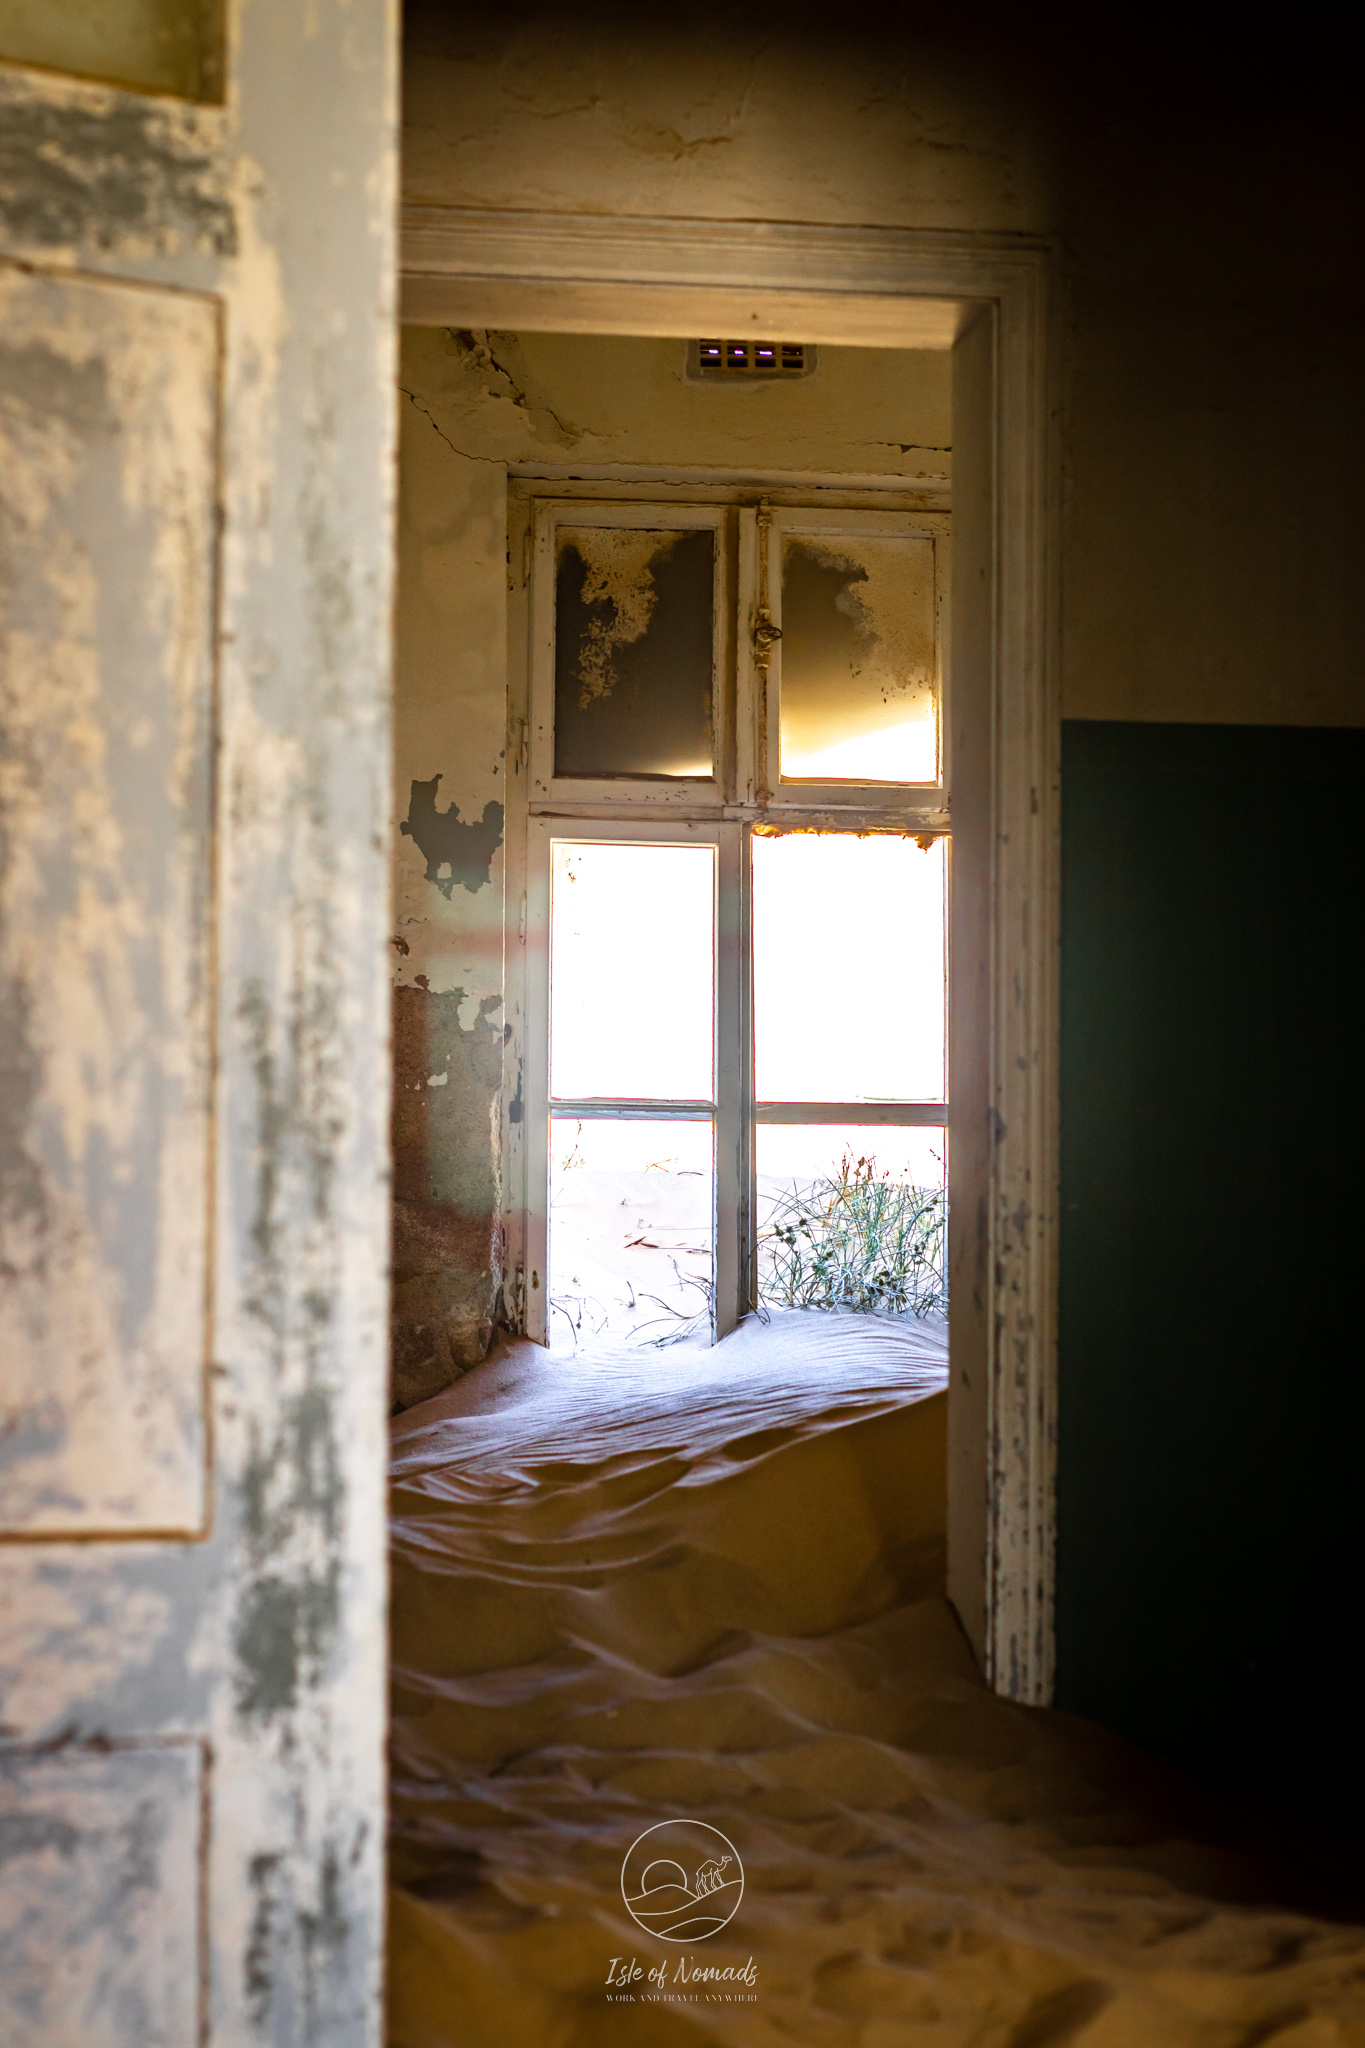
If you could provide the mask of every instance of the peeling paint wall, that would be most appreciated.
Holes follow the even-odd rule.
[[[486,1353],[499,1312],[501,1212],[502,965],[508,579],[521,569],[507,560],[507,478],[510,465],[601,466],[690,473],[791,470],[796,447],[802,472],[905,479],[909,485],[943,487],[950,477],[950,364],[946,354],[824,348],[814,377],[734,389],[688,380],[683,341],[407,329],[403,334],[398,635],[395,695],[394,1009],[394,1399],[403,1406],[430,1395]],[[649,621],[619,617],[587,681],[603,686],[611,660]],[[620,564],[590,563],[606,594]],[[622,536],[621,545],[655,552],[659,537]]]
[[[974,16],[966,54],[922,14],[897,34],[878,33],[865,3],[832,9],[791,0],[779,16],[648,16],[617,4],[509,4],[487,19],[455,14],[440,0],[411,0],[406,13],[404,188],[414,202],[599,214],[836,221],[955,228],[991,224],[1014,231],[1036,227],[1047,206],[1048,165],[1033,116],[983,17]]]
[[[944,351],[905,352],[871,348],[822,348],[814,376],[792,380],[696,380],[685,375],[685,344],[679,340],[411,328],[405,342],[402,381],[408,404],[464,455],[500,464],[564,465],[567,474],[605,463],[727,472],[775,470],[943,481],[951,472],[951,357]]]
[[[393,928],[393,1399],[404,1407],[439,1390],[487,1353],[496,1318],[500,1280],[497,1128],[502,1066],[503,836],[506,724],[506,473],[501,463],[464,456],[433,417],[430,400],[405,359],[402,370],[398,621],[395,697]]]
[[[1327,29],[1301,41],[1181,33],[1178,63],[1154,24],[986,7],[960,26],[949,14],[851,1],[837,12],[799,0],[777,21],[649,19],[616,6],[515,0],[492,21],[456,20],[440,0],[412,0],[407,12],[404,192],[416,204],[649,217],[860,224],[1057,236],[1061,255],[1059,418],[1065,467],[1062,653],[1066,717],[1324,725],[1365,723],[1365,611],[1357,596],[1365,501],[1355,482],[1365,438],[1365,387],[1357,372],[1360,275],[1341,255],[1357,241],[1362,143]],[[593,415],[567,379],[552,404],[524,412],[526,455],[549,460],[556,442]],[[886,434],[884,397],[869,384],[868,438]]]

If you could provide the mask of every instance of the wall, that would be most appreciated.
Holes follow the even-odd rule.
[[[503,822],[505,771],[508,466],[577,475],[609,465],[694,474],[828,473],[942,489],[950,479],[950,360],[946,354],[824,349],[812,378],[724,389],[686,379],[683,342],[408,329],[404,335],[395,729],[394,979],[395,984],[393,1395],[404,1406],[433,1393],[486,1354],[499,1311],[500,1255],[498,1134],[502,1075]]]
[[[1303,45],[1201,47],[1194,22],[1181,20],[1177,67],[1152,15],[1146,41],[1068,21],[1035,27],[981,8],[959,44],[929,9],[841,7],[837,34],[816,8],[785,7],[781,36],[762,26],[651,28],[612,8],[511,4],[492,23],[421,0],[408,9],[403,195],[411,202],[582,213],[858,223],[1056,235],[1063,258],[1064,710],[1067,717],[1317,724],[1365,723],[1365,610],[1354,601],[1365,514],[1351,478],[1365,423],[1365,396],[1353,365],[1360,281],[1339,257],[1356,235],[1362,145],[1346,105],[1332,106],[1329,34],[1319,22]]]
[[[1365,1149],[1365,1102],[1354,1080],[1365,1001],[1365,842],[1359,829],[1365,730],[1073,722],[1064,729],[1064,801],[1062,1194],[1066,1251],[1062,1295],[1060,1699],[1201,1775],[1365,1819],[1365,1781],[1356,1741],[1365,1658],[1353,1617],[1365,1564],[1357,1469],[1365,1418],[1365,1348],[1358,1308],[1360,1159]],[[1270,824],[1288,787],[1299,811],[1290,831]]]
[[[1259,37],[1253,23],[1202,44],[1198,17],[1038,18],[977,8],[961,29],[939,9],[900,7],[783,8],[782,26],[650,25],[613,6],[510,5],[488,23],[418,0],[409,16],[405,194],[416,202],[565,212],[878,224],[1050,235],[1059,249],[1062,708],[1068,720],[1120,723],[1109,768],[1132,804],[1144,789],[1143,724],[1222,729],[1204,748],[1209,786],[1237,787],[1236,727],[1365,727],[1365,609],[1357,595],[1365,538],[1365,494],[1359,490],[1365,391],[1356,369],[1363,277],[1343,255],[1358,244],[1363,136],[1348,94],[1347,33],[1326,16],[1301,16],[1294,36]],[[1143,1307],[1124,1293],[1128,1224],[1097,1212],[1089,1238],[1074,1220],[1062,1244],[1064,1298],[1081,1285],[1109,1303],[1098,1346],[1081,1359],[1069,1324],[1062,1360],[1062,1629],[1084,1628],[1101,1659],[1135,1623],[1133,1614],[1074,1601],[1114,1449],[1085,1434],[1080,1375],[1120,1377],[1143,1352]],[[1166,1734],[1206,1724],[1213,1694],[1169,1646],[1193,1640],[1198,1606],[1178,1572],[1151,1601],[1126,1653],[1151,1673]],[[1071,814],[1063,861],[1073,961],[1124,943],[1139,902],[1077,895],[1091,853]],[[1200,1474],[1151,1476],[1125,1537],[1132,1571],[1161,1531],[1190,1530]],[[1261,1254],[1253,1239],[1231,1240],[1208,1207],[1189,1223],[1230,1298],[1259,1294]],[[1163,1412],[1168,1382],[1210,1399],[1215,1378],[1189,1332],[1175,1369],[1134,1382],[1130,1397],[1146,1418]],[[1165,1013],[1134,1016],[1133,1033],[1167,1033],[1162,1060],[1199,1055],[1198,980]],[[1063,1113],[1076,1130],[1103,1116],[1102,1065],[1078,1059],[1069,1043],[1062,1072]],[[1298,1156],[1300,1173],[1326,1172],[1336,1141],[1320,1098]],[[1106,1138],[1118,1159],[1150,1111],[1145,1081],[1121,1101]],[[1255,1059],[1235,1033],[1222,1048],[1220,1086],[1250,1098]],[[1289,778],[1269,802],[1277,831],[1292,834],[1308,795]],[[1299,1386],[1327,1388],[1301,1328],[1291,1357]],[[1288,1521],[1309,1510],[1310,1457],[1279,1503]],[[1159,1227],[1161,1191],[1149,1188],[1136,1225]],[[1150,881],[1179,905],[1180,863]],[[1275,1685],[1290,1684],[1293,1653],[1282,1637]],[[1321,1446],[1337,1423],[1329,1400],[1320,1417]],[[1073,1702],[1120,1717],[1093,1691]],[[1064,1640],[1062,1673],[1080,1668]]]

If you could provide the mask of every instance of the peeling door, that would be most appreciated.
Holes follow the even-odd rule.
[[[24,2048],[198,2048],[198,2044],[377,2042],[380,1934],[387,1071],[386,898],[395,24],[388,0],[314,0],[310,6],[83,7],[52,0],[45,9],[0,10],[0,2041]]]

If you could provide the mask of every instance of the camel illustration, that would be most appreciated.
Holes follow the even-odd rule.
[[[718,1859],[710,1859],[699,1868],[696,1874],[693,1890],[696,1897],[704,1896],[726,1881],[722,1874],[725,1867],[732,1859],[728,1854]]]

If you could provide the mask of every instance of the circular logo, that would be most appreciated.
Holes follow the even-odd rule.
[[[742,1898],[744,1881],[739,1855],[729,1840],[711,1826],[685,1819],[658,1823],[636,1838],[623,1861],[621,1883],[623,1900],[633,1919],[644,1931],[670,1941],[695,1943],[719,1932],[733,1916]]]

